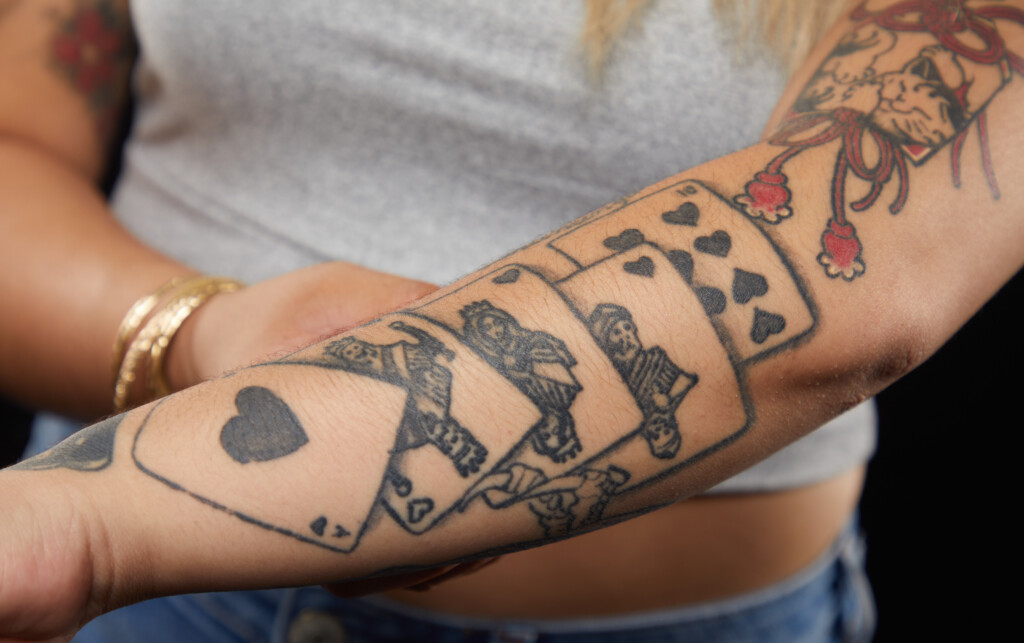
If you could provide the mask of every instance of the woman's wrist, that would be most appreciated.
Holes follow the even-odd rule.
[[[181,332],[193,316],[218,294],[233,292],[242,288],[242,283],[227,278],[194,275],[186,277],[175,277],[136,301],[122,320],[114,345],[114,362],[113,407],[118,412],[188,386],[199,381],[193,361],[194,353],[191,349],[191,337],[179,338]],[[169,364],[172,353],[175,357],[173,375]],[[176,350],[183,345],[185,350]]]

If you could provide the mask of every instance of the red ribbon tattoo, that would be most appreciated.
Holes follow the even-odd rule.
[[[864,272],[863,248],[853,225],[847,220],[845,187],[849,173],[868,183],[869,189],[863,197],[849,204],[849,209],[858,212],[871,208],[895,174],[897,185],[896,194],[889,206],[890,213],[898,214],[906,203],[909,185],[907,162],[899,140],[872,124],[867,114],[845,107],[839,107],[828,112],[814,111],[791,115],[769,140],[771,144],[786,147],[746,184],[744,194],[735,197],[747,215],[774,224],[792,215],[788,178],[783,171],[785,163],[805,150],[838,140],[840,144],[835,163],[831,188],[831,214],[821,238],[822,252],[816,257],[829,276],[851,281]],[[944,48],[966,60],[985,65],[1005,65],[1005,69],[1024,75],[1024,59],[1008,50],[992,21],[1009,20],[1024,26],[1024,11],[1012,7],[990,6],[972,9],[965,6],[965,0],[905,0],[878,12],[867,12],[864,1],[850,15],[859,27],[872,23],[894,32],[930,32]],[[976,116],[981,143],[982,163],[994,198],[999,196],[988,149],[986,114],[981,110]],[[959,158],[966,133],[966,125],[951,141],[953,182],[959,188]],[[879,159],[870,168],[865,161],[865,146],[872,143]],[[972,47],[959,37],[968,32],[973,33],[982,45]],[[966,87],[950,88],[964,109]]]

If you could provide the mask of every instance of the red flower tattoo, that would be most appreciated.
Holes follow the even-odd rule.
[[[783,173],[758,172],[752,180],[745,185],[746,194],[735,197],[735,201],[744,206],[744,210],[750,217],[763,219],[769,223],[775,223],[790,216],[792,212],[789,206],[790,192],[785,186],[787,178]]]
[[[59,32],[54,38],[51,51],[53,65],[66,76],[76,90],[86,98],[91,108],[97,113],[101,130],[112,125],[115,91],[114,83],[118,74],[134,52],[126,33],[125,19],[117,13],[110,2],[88,3],[80,2],[72,16],[62,21]]]

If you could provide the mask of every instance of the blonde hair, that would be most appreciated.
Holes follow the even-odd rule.
[[[711,0],[714,16],[732,37],[736,54],[741,57],[767,53],[772,55],[791,75],[809,53],[814,44],[841,15],[850,0]],[[628,28],[638,22],[643,9],[649,4],[649,0],[585,0],[585,13],[580,42],[590,73],[595,77],[599,76],[615,43]]]

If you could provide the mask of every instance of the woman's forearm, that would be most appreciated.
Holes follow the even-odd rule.
[[[851,284],[829,277],[809,253],[817,235],[791,235],[776,244],[726,199],[775,149],[762,145],[672,179],[623,205],[589,217],[438,293],[435,298],[275,362],[247,369],[102,424],[72,443],[3,475],[28,479],[45,469],[85,496],[100,515],[118,567],[136,555],[147,563],[132,574],[148,593],[264,583],[281,584],[356,577],[387,569],[426,565],[551,541],[690,495],[748,465],[882,387],[928,355],[1019,265],[1020,219],[1010,206],[1020,188],[1007,186],[1005,199],[974,206],[983,231],[963,233],[960,210],[977,201],[967,191],[925,190],[912,194],[907,216],[877,221],[878,233],[866,225],[861,237],[873,250],[871,268]],[[790,178],[794,195],[821,178],[813,172]],[[941,252],[953,237],[961,251]],[[712,260],[728,268],[705,273]],[[914,234],[927,215],[927,232]]]
[[[115,221],[98,190],[79,174],[48,155],[22,142],[0,140],[0,212],[5,230],[0,245],[0,288],[5,306],[0,328],[0,388],[28,404],[86,418],[96,418],[110,412],[112,394],[111,349],[120,320],[134,300],[170,278],[191,273],[187,267],[157,253],[134,239]]]

